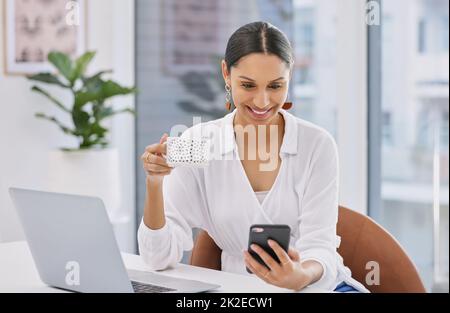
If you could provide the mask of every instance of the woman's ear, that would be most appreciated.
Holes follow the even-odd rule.
[[[221,63],[222,73],[224,80],[226,84],[229,84],[230,77],[227,65],[224,59],[223,61],[222,59]]]

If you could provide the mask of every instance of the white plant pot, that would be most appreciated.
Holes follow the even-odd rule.
[[[113,219],[118,216],[121,202],[118,151],[114,148],[108,148],[106,149],[97,149],[70,151],[52,150],[49,155],[49,165],[48,190],[55,192],[93,196],[101,198],[104,203],[110,219]]]

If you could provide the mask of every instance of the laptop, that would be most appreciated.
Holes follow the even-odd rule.
[[[202,292],[215,289],[221,286],[202,282],[172,277],[145,271],[127,270],[124,265],[113,231],[102,200],[95,197],[64,194],[17,188],[10,188],[9,191],[23,227],[28,244],[41,280],[52,287],[79,292],[107,292],[130,293],[181,292],[185,293]]]

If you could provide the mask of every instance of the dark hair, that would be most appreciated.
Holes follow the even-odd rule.
[[[225,61],[229,70],[243,57],[252,53],[259,53],[272,54],[277,56],[282,60],[290,67],[293,65],[294,59],[291,45],[286,35],[272,24],[265,22],[259,21],[244,25],[235,31],[231,36],[228,42],[225,55]]]

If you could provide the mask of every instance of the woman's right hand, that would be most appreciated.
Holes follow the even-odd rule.
[[[173,168],[168,165],[164,157],[166,153],[166,143],[168,135],[165,133],[161,138],[159,143],[152,144],[146,147],[144,152],[141,157],[141,161],[143,162],[143,167],[147,174],[147,182],[153,182],[157,183],[162,182],[164,176],[169,175]]]

